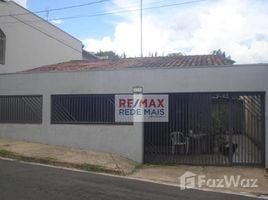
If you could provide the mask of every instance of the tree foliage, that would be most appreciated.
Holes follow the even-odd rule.
[[[181,56],[185,55],[185,54],[181,52],[176,52],[178,53],[171,53],[167,54],[168,57],[172,57]]]
[[[216,50],[214,50],[211,52],[214,56],[215,55],[223,56],[225,59],[226,57],[226,60],[230,63],[228,64],[233,64],[236,62],[230,58],[232,57],[230,56],[226,56],[226,55],[225,51],[223,51],[220,49]]]
[[[220,49],[216,50],[213,50],[211,53],[214,55],[220,55],[228,59],[232,60],[231,59],[231,56],[227,56],[227,58],[226,55],[225,51],[223,51]]]
[[[105,57],[109,59],[118,59],[121,57],[114,52],[112,51],[100,51],[96,53],[95,54],[95,55],[101,57]]]

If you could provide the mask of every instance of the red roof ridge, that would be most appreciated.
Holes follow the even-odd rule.
[[[47,65],[32,69],[24,71],[21,73],[30,72],[51,72],[74,71],[85,71],[94,69],[98,69],[102,70],[107,69],[137,68],[155,68],[166,67],[179,68],[188,67],[207,66],[211,66],[215,67],[225,65],[230,65],[235,62],[223,56],[219,55],[180,55],[182,56],[177,56],[163,57],[165,56],[157,57],[142,57],[111,59],[89,60],[72,60],[55,64]]]

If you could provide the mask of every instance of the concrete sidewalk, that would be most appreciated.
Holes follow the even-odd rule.
[[[225,175],[228,179],[231,175],[236,176],[240,176],[240,179],[257,179],[257,183],[258,187],[254,188],[246,187],[222,187],[224,188],[207,187],[203,183],[201,189],[206,189],[214,191],[230,192],[241,193],[248,193],[256,195],[264,195],[268,197],[268,174],[265,169],[261,168],[237,167],[226,167],[204,166],[206,167],[198,166],[180,165],[174,166],[152,165],[144,165],[139,169],[135,170],[135,172],[130,175],[131,177],[145,179],[163,183],[180,184],[180,180],[179,177],[188,171],[189,172],[196,174],[196,176],[200,175],[205,177],[206,180],[211,179],[223,179]]]
[[[93,166],[98,167],[104,171],[107,171],[122,174],[127,174],[131,173],[137,164],[133,161],[115,154],[99,152],[89,150],[81,149],[76,149],[64,147],[47,145],[44,144],[13,140],[0,138],[0,154],[2,150],[14,153],[25,157],[41,159],[45,160],[52,161],[72,166],[85,165],[89,165]]]
[[[119,174],[122,175],[133,178],[147,180],[162,183],[167,183],[180,186],[179,177],[188,171],[197,175],[204,175],[208,179],[219,179],[225,176],[231,177],[231,175],[240,176],[241,179],[246,178],[251,179],[256,178],[258,187],[256,188],[235,187],[215,188],[211,188],[204,186],[201,188],[216,191],[223,191],[243,193],[249,193],[259,195],[268,195],[268,175],[265,169],[260,168],[238,167],[206,167],[182,165],[173,166],[159,165],[139,165],[135,162],[115,154],[99,152],[89,150],[75,149],[63,147],[46,145],[42,144],[22,141],[17,141],[9,139],[4,139],[0,138],[0,156],[5,154],[5,157],[9,157],[8,151],[9,152],[29,158],[35,158],[44,160],[53,161],[52,164],[55,163],[64,166],[74,167],[82,165],[91,165],[96,167],[92,170]],[[95,170],[97,166],[100,170]]]

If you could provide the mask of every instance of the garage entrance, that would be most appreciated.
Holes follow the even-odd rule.
[[[265,114],[264,93],[257,92],[231,93],[169,93],[169,122],[144,122],[144,163],[164,163],[171,164],[175,163],[182,164],[213,165],[243,165],[264,166],[264,137],[265,133],[264,120]]]

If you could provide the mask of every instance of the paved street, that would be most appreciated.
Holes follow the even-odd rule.
[[[189,190],[181,191],[178,187],[174,187],[132,180],[101,175],[92,174],[52,168],[41,166],[20,163],[15,161],[0,160],[0,199],[6,200],[25,199],[29,200],[34,199],[44,200],[53,199],[57,200],[80,199],[140,199],[166,200],[171,199],[186,199],[212,200],[228,199],[237,200],[254,199],[241,196],[218,193],[193,190]]]

